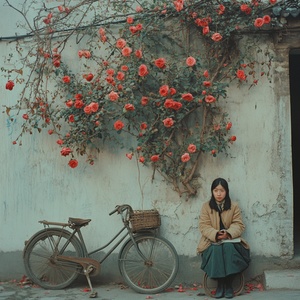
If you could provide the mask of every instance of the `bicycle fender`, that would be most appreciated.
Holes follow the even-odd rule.
[[[63,232],[67,234],[71,235],[70,231],[60,228],[52,227],[48,227],[50,228],[45,228],[37,232],[32,236],[31,235],[30,239],[25,241],[25,246],[23,250],[23,259],[25,254],[25,253],[28,247],[28,246],[32,241],[34,239],[39,235],[44,232],[46,232],[50,230],[53,231]],[[77,238],[75,235],[74,238]]]

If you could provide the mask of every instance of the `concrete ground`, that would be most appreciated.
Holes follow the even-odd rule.
[[[121,284],[112,284],[98,285],[100,284],[94,286],[94,290],[99,294],[96,299],[107,300],[140,300],[147,299],[162,300],[185,299],[189,300],[196,299],[198,300],[213,299],[205,295],[204,291],[201,286],[194,285],[192,286],[173,286],[167,290],[169,291],[154,295],[146,294],[139,294]],[[45,300],[79,300],[90,299],[90,293],[86,286],[81,284],[73,286],[64,290],[46,290],[30,284],[22,284],[19,282],[9,281],[11,282],[0,282],[0,300],[32,300],[36,299]],[[245,291],[240,295],[234,298],[238,300],[248,300],[252,299],[259,300],[300,300],[300,290],[292,289],[281,289],[263,290],[262,285],[260,284],[249,284],[245,286]]]

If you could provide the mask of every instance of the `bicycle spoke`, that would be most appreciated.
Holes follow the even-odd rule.
[[[123,275],[126,282],[136,291],[142,293],[157,293],[164,290],[172,282],[176,275],[178,266],[178,256],[173,246],[163,238],[151,236],[139,236],[136,240],[138,251],[132,242],[127,245],[122,252],[119,262],[121,272]],[[144,259],[137,259],[141,257]]]
[[[25,268],[28,275],[35,283],[45,288],[54,289],[59,289],[65,287],[75,280],[80,272],[81,268],[78,264],[68,261],[59,260],[57,254],[61,252],[66,256],[73,256],[78,257],[82,256],[82,251],[80,243],[77,238],[71,237],[69,232],[56,229],[52,229],[43,231],[39,234],[26,246],[24,258]]]

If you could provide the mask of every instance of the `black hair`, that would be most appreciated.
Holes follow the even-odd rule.
[[[209,202],[209,204],[210,208],[215,210],[218,211],[218,209],[216,201],[213,194],[213,190],[219,185],[220,185],[225,189],[226,193],[224,205],[224,210],[229,210],[231,207],[231,199],[229,193],[229,188],[228,183],[225,179],[221,178],[217,178],[212,182],[211,189],[211,198]]]

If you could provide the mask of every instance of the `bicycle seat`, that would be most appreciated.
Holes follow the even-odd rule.
[[[70,227],[74,226],[78,226],[80,227],[88,225],[91,220],[92,219],[87,219],[75,218],[69,217],[69,221],[68,221],[70,225]]]

